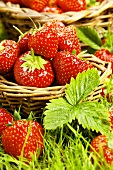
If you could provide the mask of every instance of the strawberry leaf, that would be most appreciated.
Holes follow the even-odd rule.
[[[108,133],[110,130],[110,125],[109,120],[110,122],[108,111],[104,106],[105,105],[103,105],[96,101],[90,102],[86,101],[88,102],[84,102],[77,105],[76,110],[76,117],[78,120],[79,124],[80,124],[84,127],[82,128],[86,128],[90,130],[95,130],[96,132],[100,132],[102,134],[108,134]]]
[[[61,127],[65,124],[71,123],[73,120],[78,119],[79,124],[82,124],[83,127],[86,128],[94,130],[103,134],[107,134],[110,129],[109,116],[108,112],[104,106],[100,103],[95,101],[91,102],[84,100],[83,99],[87,97],[87,96],[99,83],[99,77],[98,72],[97,70],[93,68],[94,69],[90,69],[85,72],[79,73],[76,79],[72,78],[70,83],[66,87],[65,93],[66,93],[65,97],[61,97],[57,99],[51,99],[49,104],[48,102],[47,105],[43,114],[45,115],[44,119],[44,123],[45,129],[56,129],[57,127]]]
[[[76,105],[78,103],[82,100],[86,98],[94,89],[95,87],[99,86],[100,82],[99,77],[100,79],[98,72],[95,68],[91,68],[93,69],[90,69],[85,72],[85,71],[81,73],[78,74],[76,78],[77,79],[71,78],[70,84],[68,84],[67,83],[65,92],[67,101],[72,105]]]
[[[51,102],[46,104],[48,105],[44,108],[47,109],[44,113],[45,117],[44,118],[44,125],[46,129],[56,129],[58,127],[62,127],[64,123],[65,124],[69,122],[73,122],[71,121],[75,119],[75,112],[74,114],[75,110],[74,112],[75,107],[74,107],[67,102],[64,98],[60,98],[58,99],[53,99],[49,101]]]
[[[100,38],[98,33],[93,27],[85,26],[86,27],[81,27],[77,28],[77,35],[80,40],[91,47],[96,50],[101,49],[99,48],[103,45],[102,44],[101,38]]]

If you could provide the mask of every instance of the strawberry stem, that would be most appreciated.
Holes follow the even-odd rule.
[[[20,29],[13,25],[13,27],[21,34],[19,35],[24,35],[22,31]]]

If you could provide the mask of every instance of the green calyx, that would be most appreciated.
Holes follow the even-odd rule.
[[[0,45],[0,51],[3,50],[4,50],[4,46]]]
[[[42,67],[43,71],[45,69],[44,65],[48,62],[40,56],[36,56],[34,55],[34,51],[35,50],[31,49],[31,54],[27,54],[23,57],[22,58],[23,61],[26,61],[20,66],[26,68],[26,71],[28,68],[29,72],[32,71],[32,72],[36,69],[40,70]]]

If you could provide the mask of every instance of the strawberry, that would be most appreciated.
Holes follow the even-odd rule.
[[[48,5],[49,6],[57,6],[57,0],[49,0]]]
[[[46,87],[51,85],[54,79],[54,74],[51,63],[52,62],[47,59],[43,59],[43,58],[39,56],[35,56],[33,52],[28,51],[19,57],[16,61],[14,67],[14,76],[17,83],[21,85],[28,86],[42,87]]]
[[[51,20],[53,21],[48,21],[43,25],[46,27],[48,27],[54,31],[54,29],[57,33],[58,39],[60,34],[61,34],[63,28],[64,30],[65,26],[63,22],[58,20]]]
[[[81,11],[86,9],[86,0],[69,0],[71,1],[63,0],[57,0],[57,3],[60,8],[64,11],[66,12],[67,11],[77,11],[75,12]]]
[[[28,46],[28,40],[30,36],[30,32],[26,32],[25,34],[21,34],[19,37],[18,43],[19,45],[20,50],[20,54],[24,54],[22,53],[26,52],[30,50]]]
[[[35,32],[31,34],[33,35],[30,35],[29,39],[28,40],[28,45],[29,49],[33,48],[34,49],[34,53],[40,55],[41,55],[46,58],[54,58],[55,54],[56,55],[58,48],[58,39],[57,32],[55,30],[51,29],[52,28],[48,26],[44,26],[40,28]]]
[[[48,12],[61,14],[63,12],[62,9],[56,6],[45,6],[41,12]]]
[[[33,154],[37,153],[37,158],[42,153],[43,147],[43,138],[44,132],[42,126],[42,125],[35,121],[31,120],[26,120],[22,119],[24,120],[18,120],[14,121],[12,125],[5,129],[2,135],[2,145],[6,153],[9,154],[18,159],[19,156],[21,156],[28,159],[29,161],[33,158],[31,158],[31,154]],[[38,148],[40,152],[37,152]]]
[[[0,108],[0,136],[2,134],[4,130],[8,127],[7,125],[12,123],[14,119],[11,113],[9,112],[5,109],[4,108]]]
[[[14,4],[21,4],[21,0],[3,0],[5,3],[10,2]]]
[[[104,61],[111,62],[112,73],[113,71],[113,55],[108,49],[104,48],[101,48],[95,52],[94,55],[98,58],[99,58]]]
[[[65,50],[71,52],[74,50],[76,50],[76,54],[79,54],[81,51],[81,47],[78,37],[76,33],[76,27],[71,25],[64,27],[64,29],[62,29],[59,35],[59,50],[61,51]]]
[[[102,160],[104,158],[108,164],[109,164],[113,163],[113,150],[112,149],[108,147],[108,140],[106,136],[104,135],[100,135],[98,136],[97,136],[92,140],[91,145],[94,149],[94,150],[91,148],[90,149],[91,152],[94,152],[95,149],[95,151],[101,154],[104,154],[102,155],[101,156]]]
[[[10,71],[12,68],[14,64],[16,59],[18,58],[20,49],[19,50],[19,46],[15,41],[11,40],[3,40],[0,44],[0,74],[4,74],[10,72]]]
[[[21,0],[23,5],[30,8],[39,12],[41,12],[44,7],[48,4],[49,0]]]
[[[88,69],[88,68],[92,68],[94,66],[92,65],[87,61],[80,59],[75,55],[65,51],[60,51],[60,53],[59,51],[55,57],[54,56],[53,62],[53,66],[55,71],[56,79],[59,85],[65,85],[65,84],[70,82],[71,77],[77,78],[76,77],[77,75],[80,71],[80,73]]]

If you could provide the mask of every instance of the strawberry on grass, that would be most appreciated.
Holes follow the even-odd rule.
[[[113,140],[112,139],[112,135],[111,133],[111,138],[110,138],[105,135],[99,135],[94,138],[91,142],[90,152],[93,152],[96,157],[100,160],[100,159],[104,159],[103,160],[104,165],[105,163],[112,164],[113,162],[113,145],[111,145]]]
[[[47,87],[51,85],[54,79],[54,74],[51,62],[50,60],[42,58],[41,56],[34,55],[34,53],[33,48],[32,50],[25,53],[20,56],[16,61],[14,65],[14,77],[16,82],[20,85],[26,86],[39,87]]]
[[[0,136],[7,127],[9,123],[9,125],[13,122],[14,118],[13,115],[4,108],[0,108]]]
[[[21,160],[21,159],[25,158],[26,162],[31,161],[32,159],[32,157],[35,153],[37,158],[39,157],[43,150],[44,144],[44,140],[43,138],[44,134],[44,130],[41,124],[34,120],[26,119],[22,119],[18,120],[13,121],[13,123],[4,130],[2,134],[2,145],[6,153],[16,158]]]

